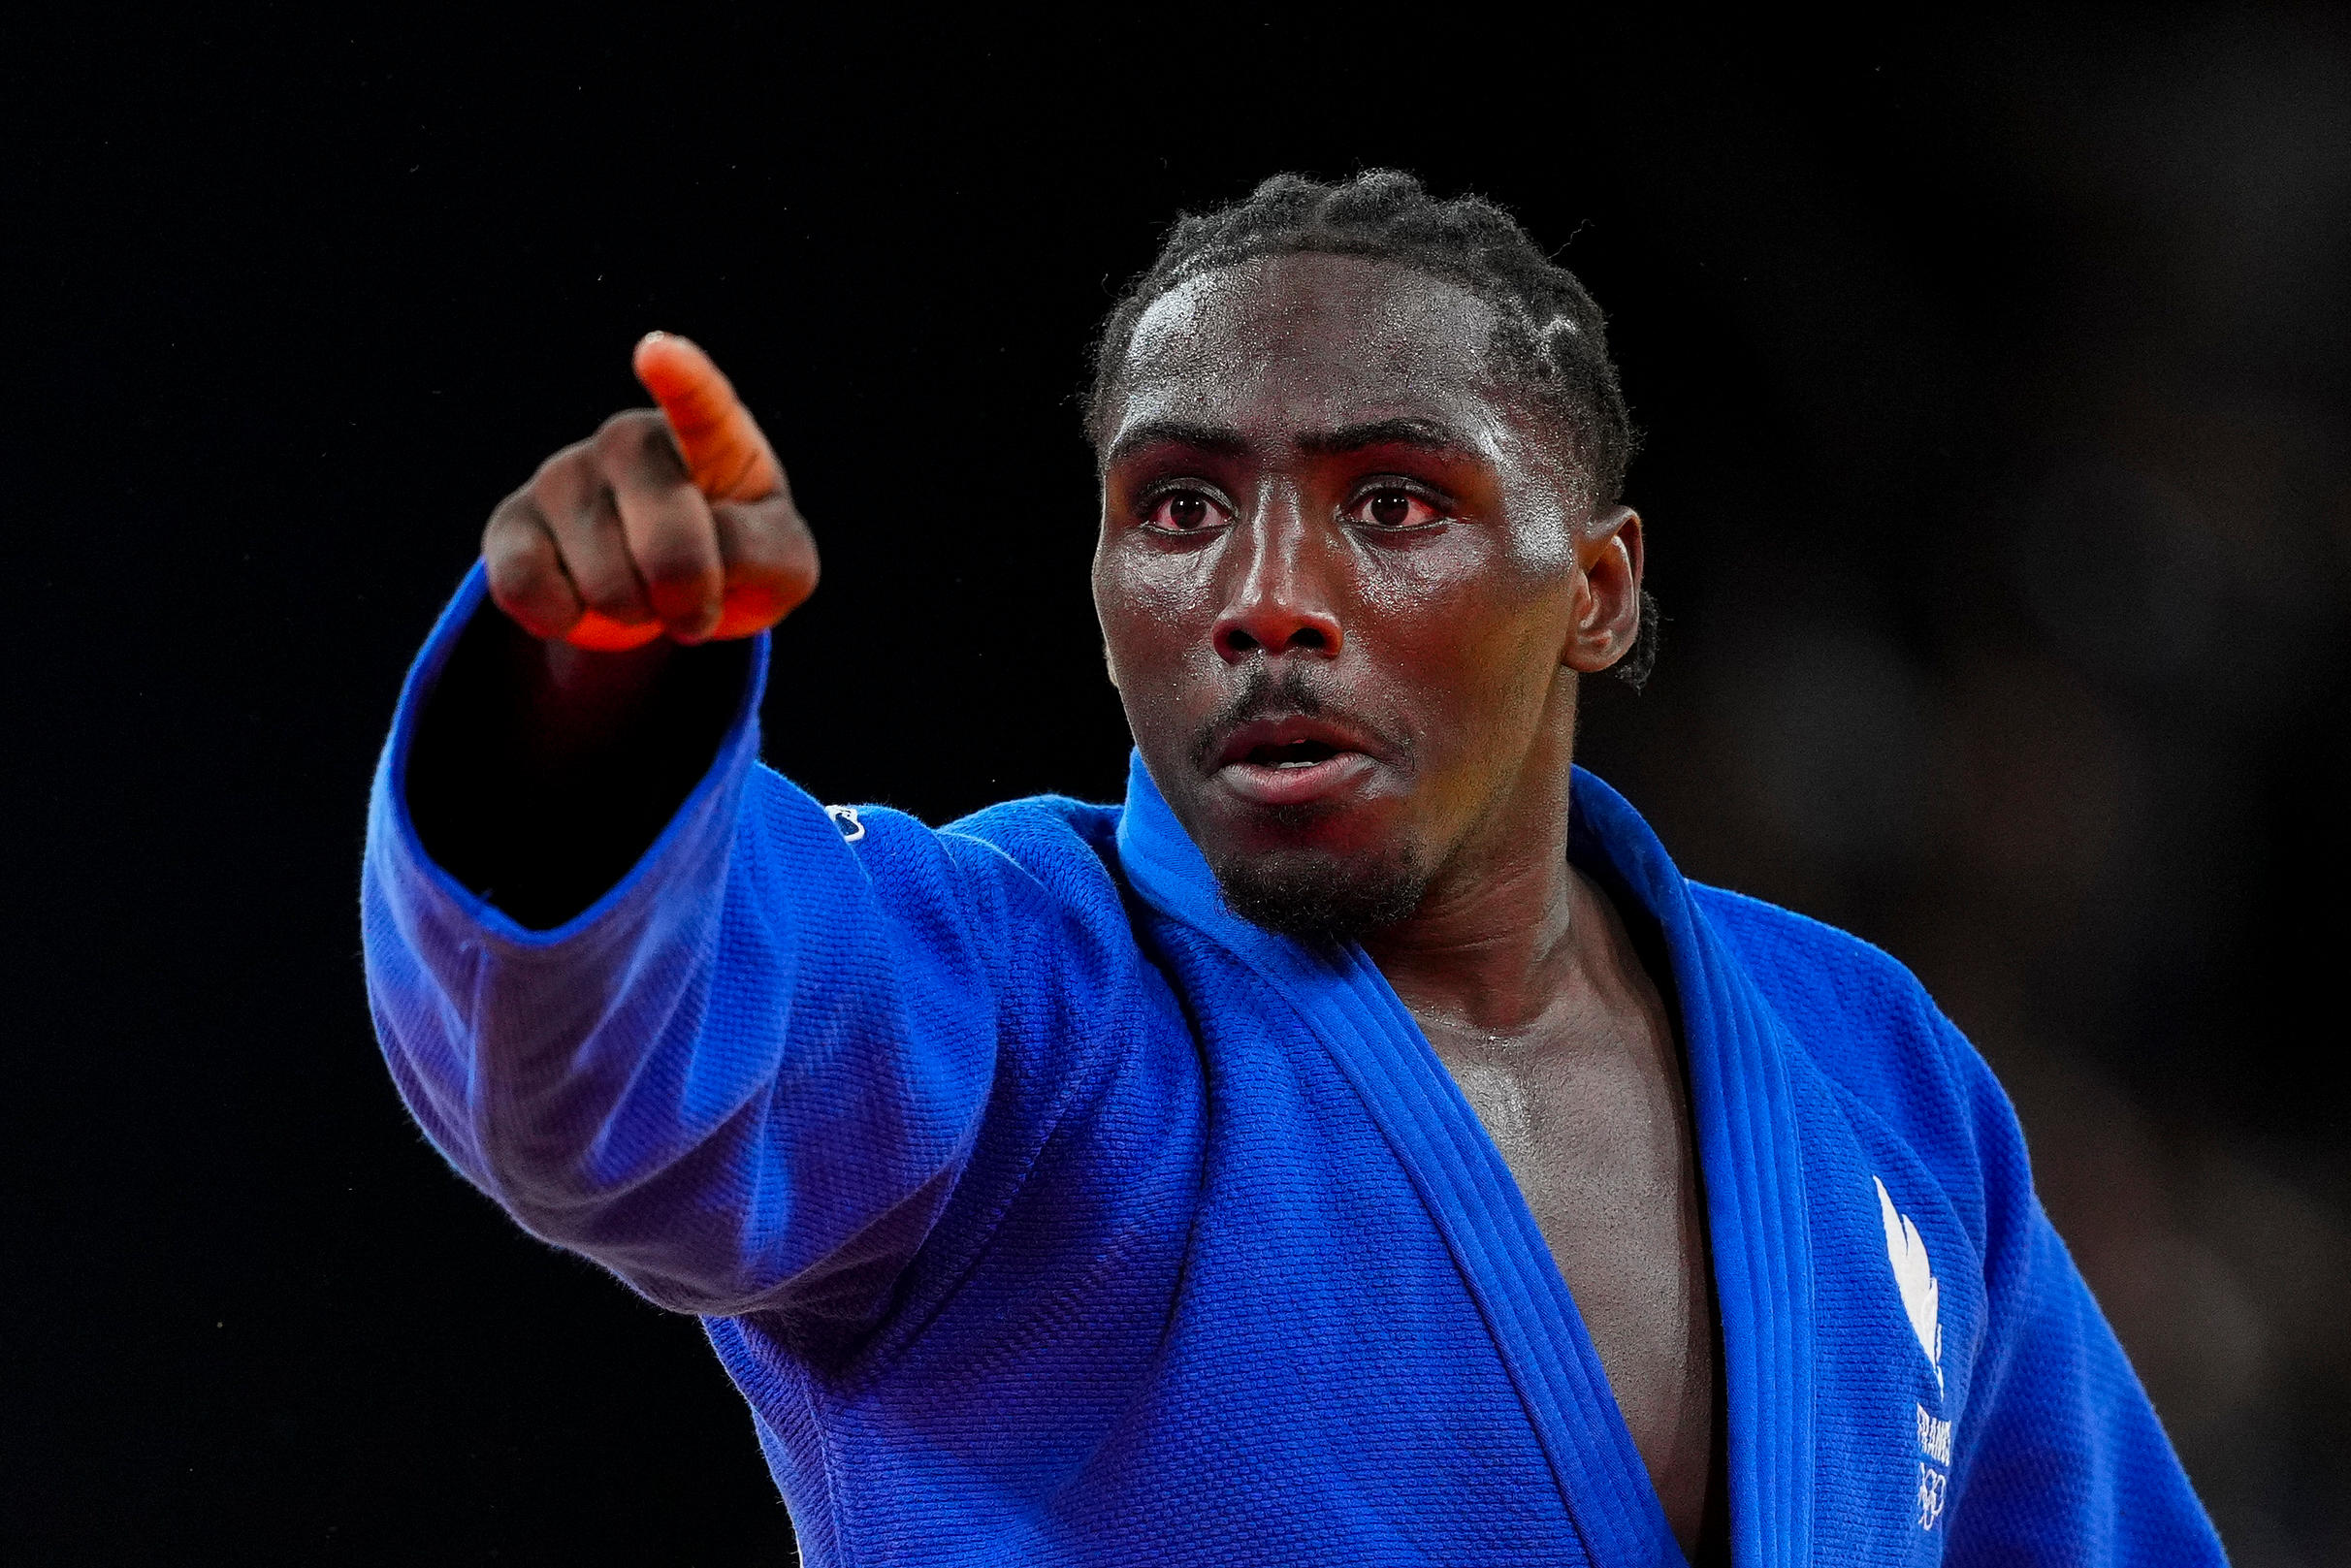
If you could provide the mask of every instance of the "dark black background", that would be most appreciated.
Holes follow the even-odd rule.
[[[1087,333],[1175,212],[1237,196],[1269,171],[1395,165],[1510,204],[1603,302],[1649,449],[1635,470],[1669,642],[1652,691],[1598,696],[1584,755],[1650,811],[1688,868],[1849,924],[1916,964],[2015,1084],[2058,1211],[2245,1562],[2316,1561],[2342,1548],[2351,1355],[2310,1303],[2345,1279],[2341,963],[2351,408],[2351,35],[2320,12],[2110,13],[1852,32],[1584,18],[1510,24],[1443,9],[1330,23],[1174,14],[1128,24],[886,18],[853,30],[654,13],[513,31],[338,29],[301,11],[13,28],[1,237],[13,351],[6,464],[6,1209],[0,1546],[11,1561],[779,1562],[790,1537],[743,1411],[694,1330],[516,1232],[422,1144],[381,1072],[361,989],[354,896],[365,790],[401,673],[498,496],[636,393],[628,345],[659,325],[710,346],[771,432],[825,551],[825,588],[780,634],[766,750],[823,799],[886,799],[938,818],[1029,790],[1114,795],[1126,744],[1084,592],[1094,496],[1076,406]],[[2168,1236],[2211,1262],[2183,1286]]]

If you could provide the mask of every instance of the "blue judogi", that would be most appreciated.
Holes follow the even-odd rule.
[[[655,1303],[696,1315],[740,1388],[811,1563],[1679,1564],[1681,1556],[1564,1283],[1505,1165],[1407,1011],[1363,951],[1271,936],[1225,911],[1205,863],[1137,760],[1123,808],[1030,798],[936,830],[890,810],[829,811],[755,760],[765,647],[715,764],[640,862],[589,911],[552,932],[524,929],[430,860],[407,816],[403,780],[421,702],[483,593],[473,574],[410,674],[372,798],[363,897],[370,997],[393,1077],[435,1145],[532,1233],[598,1261]],[[1631,807],[1581,771],[1574,780],[1571,858],[1662,929],[1689,1063],[1725,1356],[1731,1521],[1738,1563],[2219,1563],[2219,1546],[2121,1352],[2035,1198],[2014,1114],[1983,1063],[1898,963],[1846,934],[1683,878]]]

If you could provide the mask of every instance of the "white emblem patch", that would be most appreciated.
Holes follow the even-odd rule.
[[[824,807],[825,814],[833,819],[845,842],[853,843],[860,841],[867,831],[859,819],[857,808],[838,805]]]
[[[1897,1210],[1883,1181],[1873,1176],[1891,1267],[1912,1330],[1935,1373],[1939,1394],[1945,1390],[1940,1359],[1942,1340],[1939,1313],[1940,1290],[1923,1241],[1914,1222]],[[1916,1524],[1921,1531],[1933,1531],[1944,1511],[1952,1454],[1952,1424],[1918,1404],[1915,1407],[1919,1456],[1916,1463]]]
[[[1948,1484],[1948,1473],[1922,1461],[1917,1464],[1917,1527],[1922,1531],[1931,1531],[1940,1518],[1946,1502]]]
[[[1936,1376],[1939,1393],[1944,1386],[1940,1360],[1939,1288],[1923,1242],[1913,1221],[1898,1212],[1883,1181],[1873,1175],[1892,1271],[1912,1328]]]

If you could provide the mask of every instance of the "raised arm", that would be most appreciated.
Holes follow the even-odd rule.
[[[370,999],[392,1074],[420,1124],[449,1161],[536,1234],[602,1262],[657,1303],[713,1315],[791,1304],[845,1321],[868,1310],[925,1235],[969,1156],[996,1068],[1000,1028],[981,933],[1006,918],[1002,889],[966,874],[967,849],[894,815],[851,842],[819,804],[756,764],[759,633],[806,597],[817,576],[814,549],[766,441],[709,359],[680,338],[652,337],[638,348],[637,368],[663,407],[617,415],[593,437],[555,455],[489,521],[483,560],[412,672],[372,801],[363,898]]]

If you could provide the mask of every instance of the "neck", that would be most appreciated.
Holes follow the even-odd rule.
[[[1411,1011],[1499,1041],[1531,1028],[1558,994],[1573,960],[1580,910],[1594,897],[1568,863],[1569,786],[1573,708],[1546,730],[1510,789],[1482,812],[1477,825],[1442,867],[1412,916],[1365,940],[1365,946]]]

